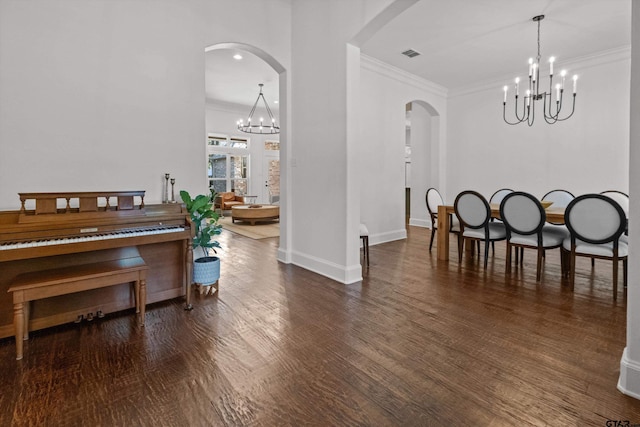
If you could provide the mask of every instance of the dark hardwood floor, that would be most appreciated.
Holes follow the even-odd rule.
[[[221,241],[224,247],[219,297],[195,298],[195,310],[184,312],[182,299],[147,307],[146,327],[139,329],[132,312],[113,314],[93,322],[36,331],[25,345],[25,360],[15,361],[14,339],[0,340],[0,425],[97,426],[225,426],[528,426],[605,426],[608,419],[640,423],[640,402],[616,391],[621,354],[625,344],[626,311],[622,289],[617,303],[612,300],[610,263],[580,260],[574,293],[561,278],[558,251],[549,251],[541,283],[535,282],[535,253],[525,251],[525,265],[505,277],[504,245],[498,244],[485,273],[477,259],[464,258],[459,265],[454,244],[449,264],[437,263],[435,252],[428,253],[429,230],[409,226],[409,239],[370,247],[371,263],[363,282],[346,286],[291,265],[276,262],[277,239],[254,240],[224,231]]]

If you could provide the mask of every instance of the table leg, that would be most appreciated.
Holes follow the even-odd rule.
[[[448,231],[450,226],[449,223],[449,216],[446,211],[446,206],[442,205],[438,206],[437,235],[437,260],[448,261],[449,257],[449,233]]]

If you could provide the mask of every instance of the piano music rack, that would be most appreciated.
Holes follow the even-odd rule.
[[[119,217],[145,214],[144,205],[145,191],[113,191],[109,192],[63,192],[41,193],[19,193],[21,204],[19,215],[19,223],[38,222],[66,219],[62,216],[69,215],[69,220],[89,219],[99,217],[105,219],[105,215]],[[35,200],[35,210],[26,210],[26,203],[31,200]],[[139,205],[134,204],[136,196],[140,200]],[[111,204],[111,198],[116,198],[115,206]],[[59,208],[58,204],[65,204],[64,208]],[[77,203],[78,207],[72,207],[72,200],[74,205]]]

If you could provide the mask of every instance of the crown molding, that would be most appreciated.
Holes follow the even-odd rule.
[[[368,70],[393,79],[402,83],[405,83],[442,97],[447,97],[448,91],[446,87],[439,85],[396,67],[364,54],[361,54],[361,66]]]
[[[562,68],[581,70],[603,65],[632,59],[631,58],[631,47],[630,45],[591,54],[562,61]],[[514,73],[506,74],[501,77],[487,80],[476,84],[449,89],[449,98],[453,98],[467,95],[483,91],[500,89],[504,86],[505,82],[511,82],[514,76],[519,73]]]

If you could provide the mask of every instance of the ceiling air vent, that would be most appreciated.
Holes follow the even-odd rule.
[[[412,49],[405,50],[407,51],[402,52],[402,54],[410,58],[416,57],[416,56],[420,55],[420,53]]]

